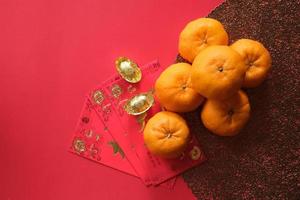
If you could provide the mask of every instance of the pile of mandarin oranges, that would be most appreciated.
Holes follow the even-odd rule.
[[[154,154],[167,158],[175,158],[181,155],[187,144],[190,137],[190,132],[186,122],[178,113],[190,112],[201,106],[200,118],[204,126],[212,133],[221,136],[233,136],[239,133],[247,122],[250,116],[250,103],[247,94],[240,88],[253,88],[259,86],[265,79],[271,67],[271,57],[268,51],[260,42],[249,39],[240,39],[229,45],[228,35],[223,26],[219,21],[211,18],[200,18],[188,23],[181,32],[179,38],[179,54],[191,64],[185,63],[180,63],[172,64],[163,71],[155,82],[154,95],[164,109],[148,120],[144,130],[144,141],[149,150]]]

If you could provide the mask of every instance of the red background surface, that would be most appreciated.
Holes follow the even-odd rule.
[[[20,199],[24,200],[47,199],[63,200],[70,199],[173,199],[189,199],[193,197],[181,179],[172,192],[164,188],[147,188],[137,179],[112,169],[81,158],[67,152],[71,137],[84,100],[84,94],[114,72],[114,59],[121,55],[125,55],[136,60],[140,65],[159,57],[163,67],[173,62],[177,53],[177,41],[179,32],[189,20],[208,14],[210,10],[219,4],[221,0],[202,1],[190,0],[179,1],[169,0],[164,1],[154,0],[145,1],[131,0],[112,0],[108,1],[94,0],[0,0],[0,7],[0,113],[0,199],[9,200]]]

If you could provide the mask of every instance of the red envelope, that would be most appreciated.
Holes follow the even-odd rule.
[[[118,145],[118,144],[107,131],[107,129],[102,122],[93,109],[90,100],[86,99],[74,134],[70,151],[84,157],[114,168],[134,176],[137,176],[136,173],[125,158],[125,155],[121,148]]]
[[[106,127],[93,109],[93,105],[88,98],[86,98],[80,117],[78,121],[74,135],[72,139],[71,145],[69,150],[74,153],[78,155],[121,171],[133,176],[138,177],[138,176],[132,167],[129,163],[123,151],[118,144],[113,138]],[[177,179],[175,178],[160,184],[163,186],[172,189]]]
[[[153,155],[148,151],[144,144],[140,125],[136,117],[127,115],[124,110],[123,106],[127,99],[141,92],[146,92],[151,90],[157,77],[158,77],[162,69],[157,61],[153,61],[142,68],[143,78],[138,84],[131,84],[122,79],[119,75],[115,75],[100,86],[94,89],[88,96],[93,105],[92,107],[108,129],[114,139],[115,139],[126,154],[127,159],[139,177],[143,180],[146,185],[156,185],[163,182],[204,161],[205,157],[199,146],[198,142],[193,134],[189,144],[183,156],[177,159],[163,159]],[[148,113],[148,118],[160,110],[160,107],[157,101]]]

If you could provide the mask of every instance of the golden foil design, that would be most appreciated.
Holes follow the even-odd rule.
[[[130,93],[134,93],[136,91],[136,87],[135,87],[131,85],[130,85],[127,87],[127,91]]]
[[[121,76],[122,78],[131,83],[136,83],[140,81],[142,77],[142,73],[140,69],[137,64],[128,58],[124,57],[119,57],[115,62],[116,68],[118,72]]]
[[[198,160],[201,156],[202,153],[199,147],[198,146],[194,146],[193,148],[189,153],[190,158],[193,160]]]
[[[110,114],[109,116],[110,112],[111,114],[111,104],[107,104],[103,106],[100,108],[102,109],[97,111],[102,112],[103,119],[104,121],[108,121],[109,119]]]
[[[111,104],[108,104],[102,107],[102,111],[106,114],[109,114],[111,111]]]
[[[85,137],[91,138],[93,135],[93,131],[91,130],[87,130],[85,134],[87,136]]]
[[[95,103],[99,105],[102,103],[104,99],[104,95],[103,94],[100,90],[97,90],[93,93],[92,97]]]
[[[79,153],[85,152],[86,150],[85,144],[83,140],[77,138],[77,140],[76,138],[73,142],[73,147],[76,152]]]
[[[96,158],[97,155],[99,150],[97,149],[99,148],[95,147],[95,144],[93,144],[91,145],[89,151],[90,149],[90,155],[94,158]]]
[[[153,94],[152,92],[146,92],[148,93],[143,93],[136,95],[130,99],[125,102],[124,108],[127,113],[131,115],[138,115],[142,114],[146,112],[151,108],[154,103],[154,99]]]
[[[120,86],[116,84],[114,84],[111,90],[112,94],[115,98],[120,98],[118,97],[122,94],[122,90]]]
[[[96,135],[95,136],[95,140],[98,141],[99,141],[101,137],[102,136],[98,134]]]

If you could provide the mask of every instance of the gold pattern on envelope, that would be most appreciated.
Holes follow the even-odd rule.
[[[142,73],[138,65],[133,61],[128,58],[124,57],[119,57],[115,62],[116,68],[118,72],[121,76],[124,79],[128,82],[132,83],[136,83],[140,81],[142,76]]]
[[[111,112],[111,104],[109,103],[101,107],[101,111],[100,109],[97,111],[102,112],[103,119],[104,121],[108,121],[109,120],[109,116]]]
[[[119,98],[122,93],[122,89],[119,85],[115,84],[114,84],[111,90],[112,94],[115,98]]]
[[[198,160],[201,156],[202,153],[199,147],[198,146],[194,146],[193,148],[189,153],[190,158],[193,160]]]
[[[111,105],[112,104],[108,104],[104,106],[103,105],[102,109],[105,114],[109,114],[111,111],[111,107],[110,109]]]
[[[79,153],[85,152],[86,148],[85,143],[83,140],[77,138],[77,140],[76,138],[73,142],[73,147],[76,152]]]
[[[136,87],[132,86],[134,85],[130,85],[127,87],[127,91],[130,93],[134,93],[136,91]]]
[[[151,108],[154,103],[154,98],[152,92],[146,92],[148,93],[143,93],[136,95],[130,99],[125,102],[124,108],[127,113],[131,115],[138,115],[142,114],[146,112]]]
[[[100,134],[96,134],[95,136],[95,140],[98,141],[100,140],[101,136]]]
[[[99,105],[103,102],[104,98],[104,97],[103,93],[99,90],[96,90],[93,94],[92,96],[95,103]]]
[[[85,134],[87,136],[85,137],[91,138],[93,135],[93,131],[91,130],[87,130]]]
[[[94,159],[98,153],[98,148],[94,146],[96,145],[94,144],[92,144],[89,149],[90,150],[90,154]]]

